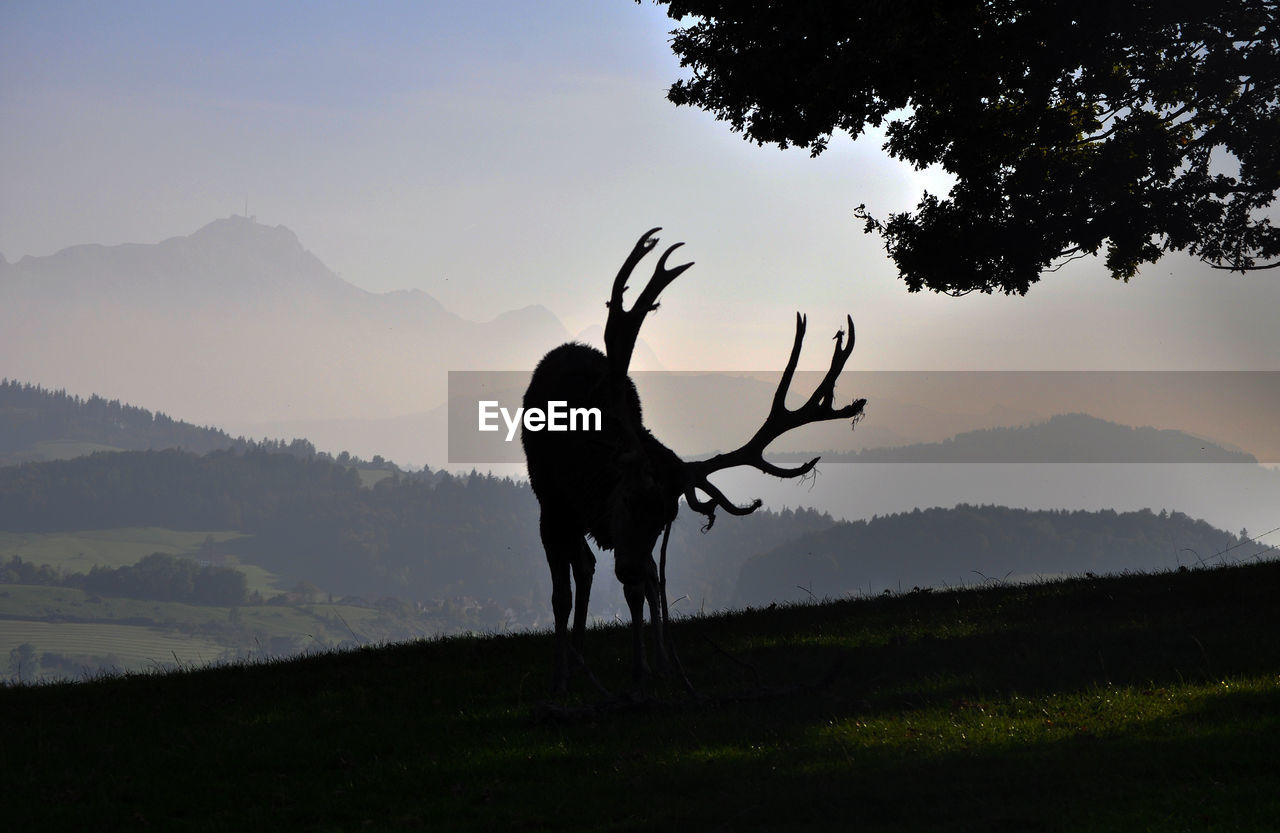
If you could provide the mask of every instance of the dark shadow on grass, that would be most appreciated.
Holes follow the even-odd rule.
[[[1268,829],[1275,817],[1280,704],[1275,687],[1239,690],[1237,678],[1274,679],[1280,668],[1280,567],[1254,568],[898,598],[682,620],[674,628],[685,666],[708,702],[691,705],[674,683],[652,709],[594,715],[566,723],[535,722],[530,716],[550,684],[551,640],[545,635],[433,641],[273,664],[0,693],[7,722],[0,762],[14,796],[5,820],[14,829],[575,830],[907,830]],[[939,744],[927,738],[846,744],[838,730],[859,722],[892,727],[927,711],[971,720],[974,701],[1009,702],[1012,695],[1089,696],[1113,690],[1171,689],[1200,680],[1194,700],[1170,716],[1047,732],[1007,743]],[[605,684],[620,691],[629,684],[629,643],[621,628],[588,632],[587,653]],[[828,686],[811,686],[834,668],[840,671]],[[570,700],[590,704],[592,695],[580,689]]]
[[[839,608],[798,606],[758,612],[752,640],[762,633],[777,635],[771,644],[738,646],[733,637],[731,617],[678,624],[676,632],[688,646],[709,640],[726,647],[759,672],[759,677],[773,685],[803,682],[835,666],[850,680],[876,681],[877,692],[898,691],[936,699],[982,691],[1061,692],[1101,685],[1157,685],[1216,679],[1229,674],[1257,674],[1280,669],[1280,607],[1274,603],[1280,588],[1280,565],[1268,564],[1246,569],[1205,571],[1070,582],[993,590],[961,591],[840,603]],[[718,668],[725,677],[742,676],[704,649],[685,663],[691,669]],[[938,689],[937,682],[954,680],[952,692]],[[842,635],[822,641],[823,629]]]

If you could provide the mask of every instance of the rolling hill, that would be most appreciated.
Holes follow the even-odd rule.
[[[36,385],[6,379],[0,382],[0,466],[23,462],[70,458],[100,451],[142,450],[176,448],[202,454],[210,451],[230,449],[245,450],[249,444],[243,437],[235,438],[216,428],[197,426],[115,400],[92,395],[86,399],[60,391],[50,391]]]
[[[1080,413],[1068,413],[1022,425],[994,427],[960,433],[943,441],[866,449],[854,452],[830,451],[821,454],[826,462],[871,463],[1259,463],[1254,455],[1238,450],[1226,448],[1209,440],[1177,430],[1130,426]],[[808,459],[804,454],[789,452],[779,457],[791,460]]]
[[[1237,558],[1267,549],[1177,512],[1051,511],[960,505],[950,509],[932,508],[844,523],[799,537],[742,564],[734,604],[745,605],[804,599],[811,593],[823,598],[905,589],[981,584],[989,580],[1023,580],[1054,576],[1165,570],[1196,563],[1232,551]]]

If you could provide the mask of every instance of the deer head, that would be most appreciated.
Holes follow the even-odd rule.
[[[763,455],[766,448],[785,433],[808,424],[846,418],[856,423],[862,416],[867,400],[858,399],[840,408],[834,407],[834,386],[854,348],[855,332],[851,316],[847,316],[848,338],[846,345],[844,329],[837,332],[831,363],[822,380],[804,404],[792,410],[785,403],[800,358],[806,327],[806,317],[797,312],[794,339],[788,361],[773,397],[770,410],[763,423],[753,436],[739,448],[700,461],[682,462],[682,492],[689,506],[707,517],[709,526],[714,523],[715,509],[720,508],[734,515],[749,515],[762,505],[759,499],[743,506],[733,503],[708,478],[717,471],[746,465],[780,478],[804,477],[813,470],[820,458],[816,457],[799,466],[783,467],[768,462]],[[623,295],[634,267],[658,243],[653,235],[662,229],[654,228],[645,233],[633,248],[614,281],[605,331],[606,350],[614,383],[623,385],[639,331],[647,314],[659,308],[658,296],[677,277],[694,264],[688,263],[668,269],[667,258],[684,243],[673,244],[662,253],[653,273],[629,311],[623,307]]]

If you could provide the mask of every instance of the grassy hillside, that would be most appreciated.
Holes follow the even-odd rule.
[[[167,529],[160,527],[124,527],[119,528],[51,533],[28,532],[20,533],[0,531],[0,556],[6,558],[14,556],[38,565],[48,565],[65,573],[87,572],[94,567],[118,567],[135,563],[142,557],[157,551],[186,556],[195,557],[206,542],[216,544],[242,537],[240,533],[229,531],[205,532]],[[249,588],[263,593],[280,592],[274,583],[275,577],[261,569],[245,565],[237,565],[249,578]]]
[[[105,669],[119,671],[143,670],[205,664],[227,657],[261,656],[278,657],[329,646],[376,643],[465,628],[452,622],[471,621],[476,628],[484,626],[476,619],[490,610],[460,611],[441,605],[419,609],[395,599],[335,601],[334,595],[313,587],[290,585],[262,567],[240,563],[232,556],[217,556],[221,562],[246,575],[249,598],[237,605],[116,596],[64,584],[29,584],[4,574],[9,558],[16,557],[35,566],[51,568],[62,576],[135,564],[152,553],[162,552],[199,560],[243,536],[230,531],[196,532],[147,527],[56,533],[0,533],[0,679],[19,679],[19,669],[12,668],[11,652],[28,650],[20,675],[24,681],[78,677]]]
[[[0,655],[7,659],[14,647],[24,644],[35,645],[42,655],[47,653],[77,659],[70,662],[73,668],[99,668],[130,669],[168,667],[174,665],[205,664],[225,655],[226,647],[211,639],[196,635],[134,625],[114,625],[97,622],[93,623],[20,621],[0,620]],[[15,675],[21,671],[24,679],[29,679],[29,669],[15,669]]]
[[[8,679],[25,681],[76,678],[108,671],[137,671],[209,664],[228,657],[285,657],[338,645],[381,644],[390,639],[414,638],[443,631],[437,610],[416,611],[396,601],[375,606],[331,603],[301,599],[275,604],[248,604],[234,608],[153,600],[100,597],[75,588],[0,584],[0,664],[0,681]],[[25,645],[31,654],[20,669],[14,668],[12,658]]]
[[[579,677],[570,701],[544,700],[552,647],[546,634],[433,641],[276,663],[58,685],[0,688],[6,731],[0,762],[6,775],[6,823],[15,829],[318,830],[813,830],[1267,830],[1280,812],[1280,760],[1274,755],[1280,728],[1280,562],[1243,567],[886,597],[683,620],[675,628],[686,666],[705,700],[694,703],[673,687],[646,703],[604,701]],[[628,645],[623,629],[590,631],[586,653],[606,686],[625,689]]]

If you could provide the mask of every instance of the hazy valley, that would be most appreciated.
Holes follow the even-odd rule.
[[[447,370],[497,370],[504,396],[518,398],[535,357],[570,335],[546,309],[530,306],[479,324],[455,316],[423,292],[369,293],[345,282],[309,253],[290,231],[234,216],[157,245],[82,246],[0,267],[0,520],[0,648],[29,673],[74,675],[74,670],[268,655],[464,631],[499,631],[548,625],[548,581],[537,532],[537,504],[522,477],[518,443],[498,450],[495,465],[449,463],[447,433],[472,423],[471,401],[448,401]],[[693,514],[683,513],[672,535],[671,596],[679,614],[796,599],[874,595],[887,590],[1269,558],[1280,499],[1280,472],[1258,465],[1278,456],[1265,420],[1278,395],[1275,374],[1140,374],[862,373],[849,371],[839,391],[870,398],[868,417],[851,433],[845,424],[809,428],[779,444],[778,460],[824,455],[817,483],[787,483],[751,473],[727,472],[717,482],[733,495],[762,497],[770,511],[722,522],[705,535]],[[641,340],[635,376],[654,430],[684,456],[705,454],[749,436],[772,395],[776,372],[669,373]],[[601,581],[591,614],[605,623],[626,614],[617,582]],[[222,597],[196,587],[230,582]],[[599,342],[599,327],[579,337]]]

